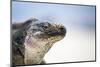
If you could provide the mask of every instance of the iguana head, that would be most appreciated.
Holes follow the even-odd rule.
[[[46,45],[48,43],[53,44],[58,41],[59,41],[64,38],[65,34],[66,34],[66,30],[64,26],[60,24],[55,24],[47,22],[42,22],[36,19],[31,19],[30,22],[31,22],[27,27],[27,35],[26,40],[34,39],[31,41],[37,41],[38,44],[46,43],[42,45]],[[35,44],[32,45],[37,46]]]

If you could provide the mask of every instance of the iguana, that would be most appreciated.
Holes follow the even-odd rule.
[[[41,64],[45,63],[43,61],[43,59],[45,55],[50,49],[53,45],[54,43],[64,38],[65,34],[66,34],[66,30],[64,26],[63,25],[55,24],[47,22],[42,22],[37,19],[33,18],[28,20],[27,20],[21,23],[16,23],[12,24],[12,61],[13,65],[22,65],[37,64]]]

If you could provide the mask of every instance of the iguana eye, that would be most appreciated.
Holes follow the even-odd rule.
[[[32,29],[33,32],[40,31],[42,30],[39,29]]]
[[[46,22],[45,22],[43,26],[45,28],[46,28],[50,27],[50,23]]]
[[[48,28],[48,26],[43,26],[44,28]]]
[[[32,29],[32,31],[37,31],[37,29]]]

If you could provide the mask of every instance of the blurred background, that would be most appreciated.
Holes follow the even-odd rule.
[[[40,20],[41,21],[47,21],[51,23],[58,23],[62,24],[66,27],[67,31],[65,38],[58,42],[54,44],[54,45],[51,49],[45,56],[44,58],[47,63],[55,63],[68,62],[85,61],[90,61],[95,60],[95,19],[95,6],[88,6],[76,5],[72,5],[66,4],[68,5],[54,4],[41,3],[23,2],[12,2],[12,23],[17,22],[22,22],[33,17],[34,17]]]

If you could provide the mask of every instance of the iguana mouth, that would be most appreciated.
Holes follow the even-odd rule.
[[[56,30],[56,29],[51,30],[46,33],[50,36],[64,36],[66,34],[66,30],[63,25],[62,27],[61,25],[61,27]]]

